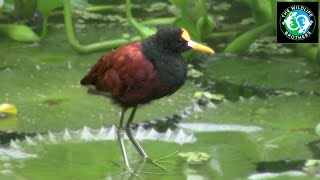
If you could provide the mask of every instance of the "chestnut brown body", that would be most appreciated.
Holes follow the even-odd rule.
[[[142,50],[142,42],[135,42],[130,44],[120,47],[104,56],[90,69],[88,73],[81,81],[82,85],[94,87],[97,92],[108,92],[113,100],[122,107],[126,107],[127,108],[135,106],[139,104],[144,104],[156,99],[169,95],[175,92],[183,83],[175,84],[166,84],[159,75],[160,69],[156,67],[156,66],[152,60],[146,58]],[[181,66],[185,66],[184,62]]]

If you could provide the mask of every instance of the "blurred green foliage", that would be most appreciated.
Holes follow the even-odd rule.
[[[215,24],[212,17],[208,14],[208,8],[205,0],[168,0],[175,6],[177,10],[175,13],[177,17],[177,19],[175,23],[179,26],[184,28],[189,31],[193,39],[199,41],[203,39],[209,34],[213,31]]]
[[[239,23],[240,28],[223,28],[231,25],[225,24],[217,12],[226,11],[232,11],[232,5],[225,2],[218,4],[214,2],[203,0],[171,0],[160,2],[148,2],[148,6],[138,1],[125,0],[125,2],[120,2],[106,3],[98,1],[93,4],[93,1],[81,0],[52,0],[48,1],[38,0],[5,0],[0,8],[0,33],[14,40],[24,42],[35,42],[46,39],[49,16],[63,16],[66,30],[66,35],[72,47],[79,52],[91,52],[103,49],[110,49],[132,41],[143,39],[155,33],[157,26],[174,25],[187,29],[194,41],[208,41],[214,38],[214,42],[218,39],[227,43],[224,47],[224,52],[233,53],[245,53],[256,40],[263,37],[276,35],[276,0],[265,1],[249,0],[237,0],[236,2],[248,7],[250,9],[252,17],[245,17],[249,23]],[[130,24],[136,31],[139,36],[131,36],[132,32],[126,37],[117,38],[106,41],[99,42],[95,42],[85,45],[81,44],[76,36],[73,27],[72,16],[92,13],[94,12],[102,16],[96,16],[95,21],[101,20],[112,19],[114,13],[120,13],[116,19],[123,19],[122,24]],[[312,45],[296,44],[294,47],[297,54],[306,58],[309,62],[313,64],[316,72],[320,72],[320,45],[316,46]],[[85,22],[82,24],[77,24],[76,28],[83,28],[86,26]],[[134,17],[138,8],[140,13]],[[295,2],[292,0],[284,0],[288,2]],[[108,14],[108,18],[102,15]],[[315,2],[320,0],[311,0]],[[63,7],[64,11],[60,11]]]
[[[36,12],[37,5],[36,7],[37,0],[14,0],[14,9],[12,13],[16,20],[17,19],[29,19],[33,17],[35,10]]]
[[[25,25],[7,24],[9,25],[0,25],[0,32],[6,35],[12,39],[17,41],[26,42],[35,42],[40,40],[39,36],[33,32],[33,30],[29,27]]]

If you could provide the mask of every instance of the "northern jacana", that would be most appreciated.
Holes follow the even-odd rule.
[[[100,58],[96,64],[91,68],[85,77],[81,80],[81,84],[90,88],[89,90],[99,94],[109,93],[109,97],[122,108],[120,120],[117,132],[118,138],[126,168],[130,169],[130,167],[124,145],[123,137],[125,132],[141,156],[145,159],[150,159],[141,146],[133,137],[131,128],[131,124],[138,106],[144,104],[148,103],[153,100],[168,96],[174,93],[185,83],[187,71],[187,67],[181,55],[181,53],[192,49],[210,54],[214,53],[213,49],[195,42],[191,40],[188,32],[184,28],[170,27],[166,27],[158,30],[156,34],[152,35],[144,40],[135,42],[122,46]],[[125,127],[123,127],[124,119],[124,115],[128,108],[132,108],[132,111],[126,123]]]

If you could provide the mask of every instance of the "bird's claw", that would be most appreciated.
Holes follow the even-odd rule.
[[[127,167],[123,167],[124,171],[124,172],[120,174],[120,176],[127,175],[125,174],[130,174],[130,176],[133,176],[141,180],[143,180],[139,175],[138,177],[138,173],[140,173],[140,171],[136,171],[131,168],[130,166],[125,166]]]
[[[168,170],[168,169],[163,166],[159,164],[157,160],[153,160],[149,158],[147,158],[145,159],[147,163],[150,163],[159,168],[165,171],[170,174],[174,174]]]
[[[154,160],[148,157],[145,157],[146,162],[150,163],[156,166],[165,171],[171,175],[175,174],[171,172],[168,169],[158,163],[171,163],[168,161],[162,161],[165,159],[170,157],[179,152],[179,150],[174,151],[176,152],[170,153],[170,154],[160,158]]]

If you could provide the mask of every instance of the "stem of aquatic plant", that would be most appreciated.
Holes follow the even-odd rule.
[[[47,33],[48,18],[49,17],[44,17],[43,20],[42,24],[42,28],[40,38],[42,41],[44,39]]]
[[[64,15],[65,27],[67,38],[72,47],[77,51],[82,53],[86,53],[105,49],[109,49],[114,48],[132,41],[139,40],[139,37],[134,37],[130,39],[121,38],[100,42],[90,44],[86,45],[81,45],[75,36],[72,21],[72,12],[70,2],[70,0],[65,0],[63,1],[64,9]]]
[[[143,39],[153,34],[155,34],[156,31],[145,26],[137,21],[135,20],[137,19],[133,18],[131,10],[131,0],[126,0],[126,16],[128,21],[137,31],[141,37]]]

